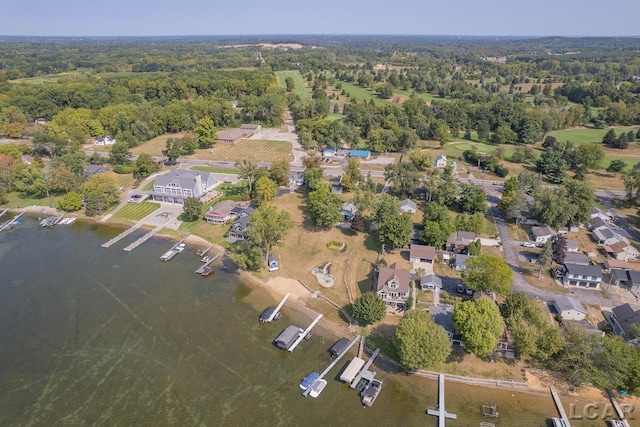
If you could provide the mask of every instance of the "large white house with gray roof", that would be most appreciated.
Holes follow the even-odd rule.
[[[572,286],[593,289],[599,289],[603,277],[601,267],[594,265],[588,265],[569,263],[564,263],[562,282],[565,287]]]
[[[183,204],[186,199],[190,197],[200,198],[215,185],[216,181],[215,177],[212,173],[206,172],[181,169],[173,169],[168,174],[157,177],[154,182],[153,190],[149,193],[153,200],[165,202]]]
[[[577,300],[571,297],[564,295],[560,295],[554,300],[553,304],[555,308],[559,315],[561,315],[563,319],[570,320],[583,320],[587,313],[585,309],[581,303]]]

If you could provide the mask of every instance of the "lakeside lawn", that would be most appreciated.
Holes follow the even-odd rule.
[[[312,97],[311,88],[308,87],[306,80],[298,70],[289,70],[285,71],[278,71],[274,73],[277,79],[279,86],[286,89],[286,83],[285,81],[287,77],[291,77],[294,82],[294,93],[301,97],[303,99],[311,99]]]
[[[128,220],[134,222],[138,221],[147,216],[156,210],[160,208],[161,204],[153,202],[143,201],[144,202],[133,204],[134,203],[128,204],[117,211],[113,216],[114,220],[121,219]]]
[[[57,208],[59,200],[63,197],[58,195],[47,197],[37,198],[29,196],[26,196],[16,192],[9,192],[7,195],[8,202],[2,206],[5,208],[9,208],[12,209],[23,208],[31,206],[48,206]]]

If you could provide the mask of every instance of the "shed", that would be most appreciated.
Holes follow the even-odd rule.
[[[442,287],[442,282],[441,278],[433,274],[423,276],[420,280],[420,284],[421,290],[425,291],[430,290],[435,290],[436,288],[441,289]]]
[[[270,272],[275,271],[279,269],[279,265],[277,256],[273,254],[270,254],[268,258],[268,269]]]
[[[351,361],[346,367],[340,376],[340,380],[350,384],[356,376],[360,371],[364,365],[365,361],[359,357],[355,357]]]
[[[412,214],[416,212],[417,210],[417,204],[413,201],[409,199],[405,199],[400,202],[400,209],[404,212]]]
[[[274,342],[278,348],[285,349],[289,349],[300,335],[303,331],[302,329],[296,326],[290,325],[276,338]]]
[[[349,154],[349,157],[355,157],[367,160],[370,158],[371,154],[372,153],[368,150],[351,150]]]
[[[332,356],[336,356],[340,354],[346,348],[349,343],[350,342],[348,338],[342,338],[336,342],[329,350],[329,352]]]
[[[583,320],[586,315],[586,311],[582,305],[579,301],[571,297],[565,295],[561,295],[556,298],[553,303],[555,308],[559,314],[565,319],[570,320]]]
[[[455,260],[454,269],[457,271],[461,271],[466,269],[466,263],[469,258],[469,255],[463,254],[457,254],[455,258]]]

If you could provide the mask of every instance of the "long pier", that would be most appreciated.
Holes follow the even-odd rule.
[[[343,350],[327,367],[320,375],[316,381],[316,382],[325,377],[333,367],[335,367],[339,362],[358,341],[360,340],[361,336],[357,335]],[[312,389],[315,384],[315,382],[303,392],[303,396],[307,396]]]
[[[280,302],[271,314],[266,320],[267,323],[273,321],[274,317],[275,318],[290,295],[291,294],[287,293]]]
[[[615,398],[613,394],[610,390],[607,390],[611,402],[617,414],[621,421],[625,426],[626,427],[630,427],[630,425],[626,417],[625,413],[620,406]]]
[[[103,246],[101,247],[108,248],[114,244],[121,240],[141,227],[142,223],[138,222],[131,227],[125,230],[116,236],[100,246]]]
[[[202,274],[204,271],[206,267],[207,267],[222,255],[225,252],[221,252],[212,257],[210,260],[205,263],[204,263],[197,269],[195,271],[196,274]]]
[[[439,390],[438,405],[438,409],[434,410],[432,409],[428,409],[427,413],[438,417],[438,427],[445,427],[445,422],[446,418],[457,419],[457,415],[450,413],[445,410],[445,395],[444,390],[445,378],[443,374],[439,374]]]
[[[11,220],[7,222],[2,226],[0,228],[0,232],[11,227],[17,223],[20,219],[27,211],[26,209],[23,211]],[[6,210],[2,213],[4,214],[8,209],[4,209]]]
[[[568,418],[561,401],[556,389],[552,384],[550,387],[550,391],[553,399],[561,418],[563,419],[566,424],[567,427],[570,427],[569,418]]]
[[[5,210],[0,213],[0,217],[1,217],[9,210],[7,207]]]
[[[361,379],[364,377],[370,380],[375,376],[375,373],[370,373],[369,368],[379,353],[381,349],[377,348],[376,349],[360,371],[352,381],[350,385],[351,389],[356,388]],[[361,346],[364,341],[364,337],[361,342]],[[357,357],[361,357],[361,353],[360,355]]]
[[[298,338],[288,349],[289,352],[292,352],[307,335],[312,329],[320,320],[323,316],[322,314],[319,314],[312,322],[307,328]]]

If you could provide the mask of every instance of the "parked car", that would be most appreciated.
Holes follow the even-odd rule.
[[[465,292],[467,296],[472,296],[474,292],[474,290],[469,288],[466,288]]]
[[[530,242],[524,242],[520,245],[523,247],[530,248],[534,248],[537,246],[534,243]]]
[[[461,283],[457,285],[457,292],[460,293],[464,293],[465,291],[465,287]]]
[[[140,203],[144,198],[144,196],[140,194],[134,194],[129,198],[128,203]]]

